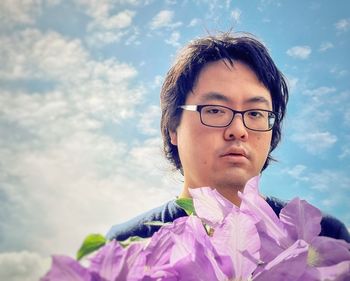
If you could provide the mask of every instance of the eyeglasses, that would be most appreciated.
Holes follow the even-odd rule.
[[[210,127],[215,127],[220,128],[229,126],[233,120],[236,114],[241,114],[243,123],[246,128],[253,131],[257,131],[261,132],[270,131],[273,127],[275,123],[276,119],[276,114],[272,111],[261,109],[252,109],[241,111],[234,110],[230,108],[225,106],[215,105],[184,105],[177,107],[189,111],[198,111],[200,115],[200,119],[202,124]]]

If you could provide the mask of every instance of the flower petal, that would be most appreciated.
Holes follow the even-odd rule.
[[[230,213],[225,219],[224,223],[215,229],[212,239],[211,239],[214,246],[220,255],[225,256],[225,255],[230,256],[232,263],[235,277],[245,280],[249,277],[256,267],[259,259],[260,239],[254,223],[250,217],[243,213]]]
[[[52,267],[46,275],[39,280],[44,281],[59,281],[63,280],[68,281],[92,281],[92,277],[87,269],[82,266],[74,259],[67,256],[58,256],[56,255],[52,257]]]
[[[295,198],[287,204],[281,211],[279,216],[285,227],[289,235],[293,240],[302,239],[311,244],[312,239],[318,235],[322,229],[320,224],[322,217],[320,210],[306,202],[305,200],[300,200],[299,198]]]
[[[188,281],[197,281],[204,280],[202,281],[211,280],[222,280],[227,279],[225,275],[220,269],[218,265],[216,260],[213,258],[205,247],[197,241],[193,241],[191,249],[188,248],[189,252],[187,252],[187,255],[178,260],[172,265],[175,270],[179,273],[179,280]]]
[[[233,204],[224,197],[218,192],[216,190],[209,187],[203,187],[199,188],[193,188],[189,190],[191,195],[193,198],[193,202],[196,213],[205,223],[209,225],[214,227],[222,222],[226,215],[234,210],[238,210],[238,207]]]
[[[251,193],[252,194],[259,195],[259,186],[260,176],[256,176],[247,181],[246,185],[245,185],[243,193],[247,194]]]
[[[338,263],[331,266],[320,267],[316,268],[309,268],[300,278],[301,281],[346,281],[350,280],[350,261],[344,261],[339,263]]]
[[[316,266],[321,266],[321,267],[333,265],[343,261],[350,261],[350,243],[345,242],[347,241],[322,236],[318,236],[313,239],[311,245],[316,251],[319,256],[318,262]]]
[[[125,264],[125,256],[126,252],[120,245],[118,241],[113,240],[100,249],[90,260],[89,272],[97,274],[101,278],[105,280],[114,280],[118,276],[119,276],[122,269]]]
[[[268,281],[275,280],[292,281],[299,280],[299,276],[303,275],[307,267],[307,261],[308,247],[307,243],[301,240],[298,240],[290,247],[284,251],[274,259],[262,268],[258,268],[253,279],[255,281]]]
[[[246,193],[237,192],[242,201],[240,208],[241,211],[253,217],[258,221],[257,226],[259,233],[265,233],[269,236],[276,241],[277,244],[286,249],[294,243],[288,236],[283,224],[282,224],[277,216],[273,210],[270,206],[259,194],[250,192],[244,192]]]

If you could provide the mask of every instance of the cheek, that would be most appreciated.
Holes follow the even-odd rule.
[[[257,135],[254,142],[255,144],[255,148],[257,151],[259,156],[260,154],[262,158],[263,157],[267,156],[270,150],[271,140],[272,135],[270,134],[266,135],[260,134],[261,135]]]

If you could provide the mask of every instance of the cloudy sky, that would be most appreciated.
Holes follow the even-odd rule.
[[[281,146],[273,154],[279,161],[271,165],[262,176],[261,189],[263,193],[288,200],[296,196],[304,198],[324,211],[338,217],[350,228],[350,214],[347,209],[350,198],[350,111],[348,107],[350,100],[349,52],[350,48],[350,1],[325,1],[261,0],[244,1],[174,0],[1,0],[0,5],[0,267],[0,280],[35,280],[47,270],[52,253],[74,255],[85,235],[94,232],[105,234],[110,226],[175,197],[181,186],[181,179],[163,158],[159,128],[159,90],[164,76],[179,48],[193,38],[218,31],[249,31],[264,41],[279,68],[285,73],[291,88],[290,103]]]

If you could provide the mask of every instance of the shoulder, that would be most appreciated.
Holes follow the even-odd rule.
[[[123,223],[114,225],[109,231],[105,237],[110,240],[115,239],[122,241],[132,236],[137,236],[145,238],[151,236],[160,228],[159,226],[149,225],[145,224],[148,222],[159,221],[164,223],[173,221],[179,217],[186,216],[186,212],[176,204],[175,200],[172,200],[156,208],[150,210],[130,220]]]
[[[319,235],[320,236],[325,236],[337,239],[342,239],[348,242],[350,242],[350,237],[349,232],[346,227],[341,221],[334,217],[328,214],[324,213],[322,213],[321,227],[321,231]],[[274,197],[267,197],[266,200],[267,202],[272,208],[277,215],[279,215],[281,210],[287,203],[288,202],[286,202]]]
[[[338,239],[342,239],[350,243],[350,236],[349,232],[343,222],[332,216],[327,214],[324,214],[321,223],[321,231],[320,236],[326,236]]]

